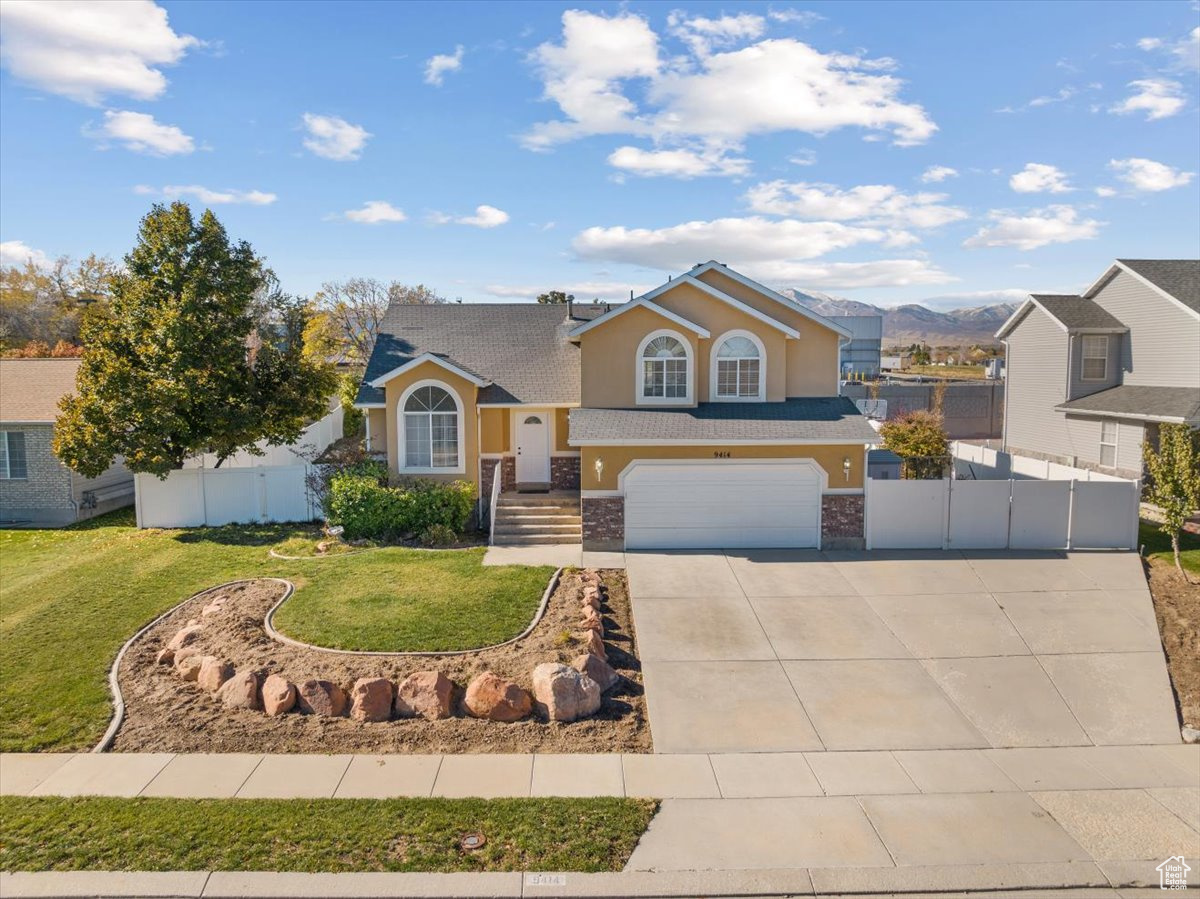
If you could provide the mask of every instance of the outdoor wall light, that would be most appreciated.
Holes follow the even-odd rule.
[[[852,463],[850,457],[846,456],[843,460],[842,467],[845,480],[849,482]]]
[[[597,457],[594,462],[594,469],[597,482],[601,482],[602,480],[604,465],[602,457]]]

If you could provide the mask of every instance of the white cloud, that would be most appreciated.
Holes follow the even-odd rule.
[[[610,165],[625,172],[645,177],[665,176],[686,179],[702,176],[739,176],[747,174],[750,169],[750,159],[727,156],[720,151],[708,150],[695,151],[686,149],[660,150],[645,150],[630,146],[623,146],[614,151],[607,160]]]
[[[753,186],[744,197],[753,212],[812,220],[839,221],[859,221],[871,225],[900,227],[935,228],[967,217],[966,210],[941,204],[946,194],[928,193],[905,194],[892,185],[864,185],[842,190],[832,185],[819,183],[772,181]]]
[[[1149,37],[1142,38],[1136,43],[1139,48],[1148,52],[1161,51],[1167,54],[1171,69],[1200,70],[1200,26],[1194,28],[1185,36],[1177,40]]]
[[[158,196],[172,200],[192,197],[201,203],[209,205],[234,204],[259,205],[270,205],[277,201],[277,194],[256,190],[239,190],[233,189],[215,190],[199,185],[166,185],[160,188],[156,188],[145,185],[139,185],[134,188],[136,194]]]
[[[1139,191],[1156,192],[1186,185],[1195,177],[1195,173],[1181,171],[1163,163],[1143,158],[1130,158],[1120,160],[1114,159],[1109,162],[1108,167],[1118,173],[1117,177]]]
[[[28,261],[39,267],[44,267],[49,261],[47,255],[41,250],[30,247],[22,241],[18,240],[0,241],[0,266],[9,267],[13,266],[24,267]]]
[[[366,201],[363,208],[345,211],[343,215],[346,220],[364,224],[376,224],[402,222],[407,218],[404,212],[388,202],[380,200]]]
[[[925,183],[939,183],[951,178],[958,177],[959,173],[956,169],[943,165],[935,165],[927,168],[920,176],[920,180]]]
[[[975,235],[963,243],[967,248],[993,247],[1012,247],[1028,251],[1047,245],[1096,238],[1102,223],[1091,219],[1080,220],[1077,211],[1072,206],[1056,205],[1022,215],[996,210],[988,214],[992,224],[983,228]]]
[[[588,135],[623,134],[653,137],[658,145],[699,141],[712,148],[731,150],[751,135],[788,131],[823,134],[847,127],[861,128],[878,137],[890,134],[895,144],[908,145],[926,141],[937,129],[921,106],[900,100],[903,83],[892,75],[879,73],[893,62],[837,53],[824,54],[795,39],[765,39],[739,49],[709,53],[719,40],[747,39],[753,28],[741,17],[687,20],[690,34],[703,34],[706,48],[664,67],[659,55],[658,37],[643,18],[627,12],[611,17],[571,9],[563,14],[563,42],[541,44],[531,58],[544,85],[544,96],[557,104],[564,118],[534,125],[522,138],[526,148],[541,149]],[[711,23],[698,33],[696,22]],[[644,98],[644,109],[633,97]],[[677,18],[675,30],[685,27]]]
[[[655,284],[629,283],[603,281],[557,282],[563,286],[533,285],[512,285],[494,284],[488,285],[483,289],[490,295],[507,299],[519,299],[532,300],[549,289],[558,289],[575,296],[578,302],[587,302],[593,299],[612,301],[628,301],[632,290],[634,297],[649,290]]]
[[[1024,288],[1000,288],[989,290],[954,292],[927,297],[920,302],[929,308],[950,310],[1001,304],[1018,304],[1027,300],[1031,290]],[[1030,266],[1016,266],[1026,268]]]
[[[179,63],[189,48],[200,43],[194,36],[177,34],[169,25],[167,11],[148,0],[68,0],[59,3],[42,0],[6,0],[0,4],[0,59],[14,76],[44,90],[90,105],[98,105],[106,95],[122,95],[144,100],[156,99],[166,90],[167,80],[159,68]]]
[[[627,228],[622,226],[588,228],[576,235],[571,245],[580,258],[645,266],[662,270],[680,270],[689,268],[699,260],[714,258],[742,264],[791,262],[819,257],[833,251],[864,244],[894,244],[906,242],[905,236],[884,229],[860,227],[834,222],[803,222],[792,219],[774,220],[753,216],[741,218],[732,217],[705,221],[693,221],[658,229]]]
[[[723,15],[719,18],[689,17],[677,10],[668,15],[668,26],[672,33],[686,44],[696,56],[707,56],[715,46],[728,46],[760,37],[765,31],[766,23],[762,16],[749,13],[740,13],[736,15]]]
[[[1137,40],[1137,46],[1141,49],[1147,51],[1152,51],[1160,48],[1164,45],[1162,39],[1158,38],[1147,37]]]
[[[824,21],[825,17],[813,11],[790,9],[769,9],[767,15],[770,20],[779,23],[797,24],[808,27],[820,21]]]
[[[1102,198],[1109,198],[1114,196],[1118,193],[1116,189],[1106,186],[1100,186],[1093,189],[1096,195]]]
[[[477,206],[474,214],[457,216],[436,212],[432,213],[429,217],[429,221],[434,224],[459,224],[488,229],[502,225],[510,221],[509,213],[495,207],[485,204]]]
[[[1023,170],[1012,175],[1009,181],[1010,187],[1015,191],[1021,193],[1061,193],[1073,190],[1067,179],[1067,174],[1053,165],[1037,163],[1027,163]]]
[[[359,159],[366,142],[372,135],[361,126],[352,124],[339,117],[304,113],[303,122],[307,135],[303,142],[304,147],[317,156],[337,161],[353,161]]]
[[[454,54],[438,54],[431,57],[426,64],[424,79],[427,84],[441,86],[447,73],[460,71],[464,54],[464,49],[463,45],[457,45]]]
[[[1179,82],[1161,78],[1147,78],[1130,82],[1128,86],[1134,90],[1128,98],[1108,108],[1114,114],[1131,114],[1144,111],[1148,121],[1170,117],[1181,111],[1187,103],[1182,93],[1183,87]]]
[[[811,289],[832,290],[901,287],[949,283],[958,279],[922,259],[887,259],[863,262],[817,263],[777,262],[750,263],[744,269],[749,275],[764,283],[785,287],[799,285]]]
[[[106,146],[111,142],[115,142],[134,152],[157,156],[191,154],[195,148],[194,140],[177,126],[161,124],[151,114],[128,111],[107,110],[104,114],[104,119],[100,126],[94,128],[90,125],[84,127],[83,133]]]
[[[795,154],[788,157],[788,162],[798,166],[810,166],[817,163],[817,155],[815,151],[811,149],[802,149]]]

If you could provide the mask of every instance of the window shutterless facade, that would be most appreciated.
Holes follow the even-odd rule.
[[[401,418],[403,457],[402,470],[428,473],[462,471],[461,450],[462,414],[457,396],[439,384],[422,383],[413,386],[401,400]]]
[[[1081,379],[1087,381],[1102,381],[1107,379],[1107,370],[1109,339],[1108,335],[1084,335],[1082,339]]]
[[[18,431],[0,431],[0,479],[26,479],[28,475],[24,432]]]
[[[693,361],[690,345],[680,336],[673,332],[659,331],[648,335],[639,346],[637,361],[637,400],[639,404],[686,404],[692,402]]]
[[[1099,462],[1101,466],[1115,468],[1117,462],[1118,426],[1115,421],[1101,421]]]
[[[718,342],[715,356],[712,387],[713,398],[720,400],[763,400],[765,366],[764,351],[760,341],[748,333],[734,333],[726,336]]]

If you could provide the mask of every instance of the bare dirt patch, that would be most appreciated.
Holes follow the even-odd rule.
[[[1186,582],[1173,563],[1152,558],[1147,561],[1148,580],[1153,599],[1158,625],[1167,659],[1169,673],[1184,724],[1194,728],[1200,728],[1200,585]]]
[[[578,625],[582,586],[577,572],[565,571],[542,619],[528,636],[510,645],[459,656],[370,657],[342,655],[279,644],[264,633],[263,617],[283,593],[283,585],[272,581],[252,581],[219,591],[229,597],[223,612],[204,618],[204,631],[195,645],[204,653],[226,658],[238,669],[280,675],[296,683],[311,678],[330,680],[348,689],[359,677],[385,677],[395,682],[418,670],[439,669],[458,685],[455,717],[440,721],[409,719],[370,723],[292,713],[272,719],[258,712],[226,708],[212,695],[180,679],[169,666],[155,664],[155,655],[189,619],[200,619],[200,610],[217,596],[211,593],[187,602],[130,646],[118,675],[127,706],[126,719],[116,737],[113,751],[430,753],[507,752],[650,752],[651,740],[624,572],[604,569],[600,574],[607,589],[602,613],[608,662],[624,677],[622,683],[605,695],[598,715],[569,724],[536,718],[508,724],[469,718],[461,709],[461,691],[475,675],[489,670],[530,688],[532,668],[543,662],[567,663],[583,652]]]

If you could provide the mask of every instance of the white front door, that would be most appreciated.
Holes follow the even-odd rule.
[[[516,479],[517,483],[550,483],[549,432],[549,416],[545,413],[527,413],[517,412],[517,440]]]

